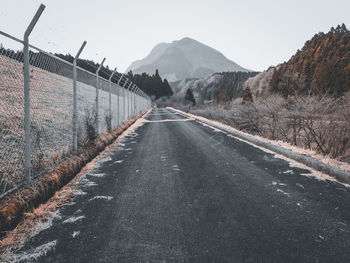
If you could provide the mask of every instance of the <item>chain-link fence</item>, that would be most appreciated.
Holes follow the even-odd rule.
[[[29,106],[30,155],[29,166],[31,178],[35,178],[73,154],[74,146],[74,120],[73,116],[74,108],[73,90],[74,65],[49,53],[32,46],[29,47]],[[25,151],[26,147],[25,132],[25,106],[24,61],[23,42],[0,31],[0,198],[28,182]],[[76,83],[77,98],[76,103],[76,137],[78,148],[98,138],[99,133],[118,127],[122,122],[143,111],[150,107],[150,99],[140,90],[136,93],[129,90],[136,90],[136,86],[120,73],[111,76],[110,81],[77,66]]]
[[[1,176],[0,181],[0,193],[3,193],[19,183],[23,181],[24,175],[24,110],[23,73],[23,53],[5,49],[2,44],[0,47],[0,92],[0,172]],[[13,43],[13,47],[18,49],[22,48],[21,43]]]

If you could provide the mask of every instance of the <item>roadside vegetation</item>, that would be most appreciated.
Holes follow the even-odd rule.
[[[99,140],[95,140],[97,136],[93,124],[95,119],[86,115],[85,122],[85,132],[89,135],[85,139],[79,141],[80,147],[78,155],[71,155],[58,163],[57,165],[32,181],[31,185],[26,185],[9,194],[0,200],[0,238],[6,234],[6,231],[13,229],[21,220],[26,213],[46,201],[55,194],[55,192],[72,180],[81,170],[84,166],[94,158],[108,146],[112,143],[129,127],[139,118],[145,113],[133,117],[132,119],[124,121],[120,127],[99,134]],[[38,166],[42,161],[40,158],[40,149],[38,154]]]
[[[319,97],[296,97],[286,100],[282,96],[270,94],[270,96],[256,98],[252,101],[245,102],[242,98],[225,104],[219,104],[207,106],[199,106],[191,109],[191,113],[219,121],[246,132],[273,140],[277,140],[289,143],[291,145],[314,151],[323,155],[350,163],[350,94],[341,98]]]
[[[185,106],[188,102],[187,95],[180,93],[169,101],[162,101],[161,105],[175,107],[211,119],[219,121],[245,132],[272,140],[281,141],[331,158],[350,163],[350,93],[349,89],[350,63],[350,32],[343,23],[327,33],[318,33],[310,40],[305,43],[304,47],[295,54],[289,61],[248,78],[234,77],[240,81],[230,83],[215,81],[215,74],[206,80],[215,92],[205,94],[197,88],[199,81],[193,83],[187,82],[186,88],[193,90],[194,97],[197,102],[196,106],[191,107]],[[229,76],[237,76],[241,76],[233,71]]]

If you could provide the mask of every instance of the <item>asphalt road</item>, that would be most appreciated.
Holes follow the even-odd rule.
[[[350,190],[342,185],[331,181],[322,181],[306,176],[311,171],[293,167],[286,161],[253,146],[206,126],[165,109],[155,109],[145,118],[151,120],[123,139],[119,147],[80,182],[81,189],[84,193],[75,197],[74,202],[63,207],[50,228],[44,230],[28,241],[18,253],[28,253],[38,248],[53,247],[38,262],[230,262],[350,262]]]

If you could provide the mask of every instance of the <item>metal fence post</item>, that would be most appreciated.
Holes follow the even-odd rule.
[[[119,127],[120,121],[120,101],[119,103],[120,97],[120,89],[118,90],[117,99],[117,107],[118,111],[117,120],[117,124]],[[118,81],[117,85],[120,87],[121,87],[120,84],[121,81],[124,75],[125,74],[121,74],[121,76],[119,80]]]
[[[141,101],[140,94],[140,90],[138,87],[137,105],[137,114],[141,113],[140,112],[140,110],[141,104],[140,106]]]
[[[136,87],[136,92],[134,96],[134,115],[138,114],[137,113],[137,101],[138,97],[136,96],[138,96],[137,91],[138,93],[138,87]]]
[[[132,109],[131,107],[132,116],[136,115],[135,114],[135,96],[136,90],[137,88],[135,84],[133,86],[134,90],[133,88],[132,99]]]
[[[125,100],[125,95],[126,95],[125,91],[125,87],[128,82],[128,81],[127,79],[124,83],[122,89],[123,87],[123,116],[122,114],[123,118],[123,122],[124,121],[126,120],[126,116],[125,103],[126,105]]]
[[[135,91],[133,99],[134,100],[133,107],[134,105],[133,110],[133,114],[136,115],[136,101],[137,91],[137,87],[135,84]]]
[[[129,115],[129,120],[132,116],[132,104],[133,88],[133,83],[130,88],[129,101],[128,109]]]
[[[112,105],[111,98],[112,82],[112,78],[115,73],[116,73],[117,69],[116,67],[110,76],[109,79],[109,116],[108,116],[110,119],[111,125],[112,123],[112,112],[111,103]]]
[[[25,165],[24,169],[25,169],[26,184],[31,184],[31,150],[30,119],[30,85],[29,52],[29,36],[45,8],[45,5],[41,4],[37,11],[26,30],[24,35],[24,39],[23,43],[24,45],[23,52],[24,66],[23,70],[24,80],[24,101],[25,99],[24,108],[24,112],[25,142],[25,151],[24,155],[25,161]]]
[[[128,95],[127,90],[128,89],[127,85],[129,84],[129,80],[126,80],[126,82],[124,82],[123,91],[123,116],[124,122],[126,119],[126,96]]]
[[[136,101],[136,105],[135,110],[136,114],[139,114],[138,107],[139,109],[139,89],[137,86],[137,94],[136,92],[137,96],[135,96]]]
[[[78,52],[75,57],[73,61],[73,154],[78,154],[78,135],[77,108],[77,61],[87,42],[85,41],[84,41]]]
[[[95,103],[96,107],[95,117],[96,123],[96,132],[97,138],[99,135],[99,96],[99,76],[98,74],[103,65],[104,61],[105,63],[106,58],[104,58],[96,71],[96,104]]]
[[[134,93],[133,100],[133,115],[136,115],[136,100],[137,90],[137,86],[135,85]]]
[[[142,92],[139,88],[139,95],[140,93],[139,101],[140,105],[139,109],[139,113],[141,113],[143,108],[143,104],[142,106],[143,102],[143,99]]]
[[[136,115],[136,98],[137,92],[136,94],[137,90],[137,86],[135,85],[134,93],[133,100],[133,115]]]
[[[130,83],[128,87],[128,115],[127,119],[130,119],[130,104],[131,90],[132,86],[131,88],[132,83],[130,80]]]

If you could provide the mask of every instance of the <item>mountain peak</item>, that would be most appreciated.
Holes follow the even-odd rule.
[[[140,74],[144,72],[150,74],[154,74],[155,70],[158,69],[161,77],[166,78],[170,81],[175,81],[194,77],[198,78],[202,77],[206,77],[216,72],[231,71],[250,71],[243,68],[234,62],[228,59],[220,52],[196,40],[189,37],[185,37],[181,39],[173,41],[170,43],[160,43],[154,47],[148,56],[131,64],[127,70],[127,71],[131,70],[135,73]]]
[[[182,39],[173,41],[174,42],[199,42],[189,37],[185,37],[183,38]]]

